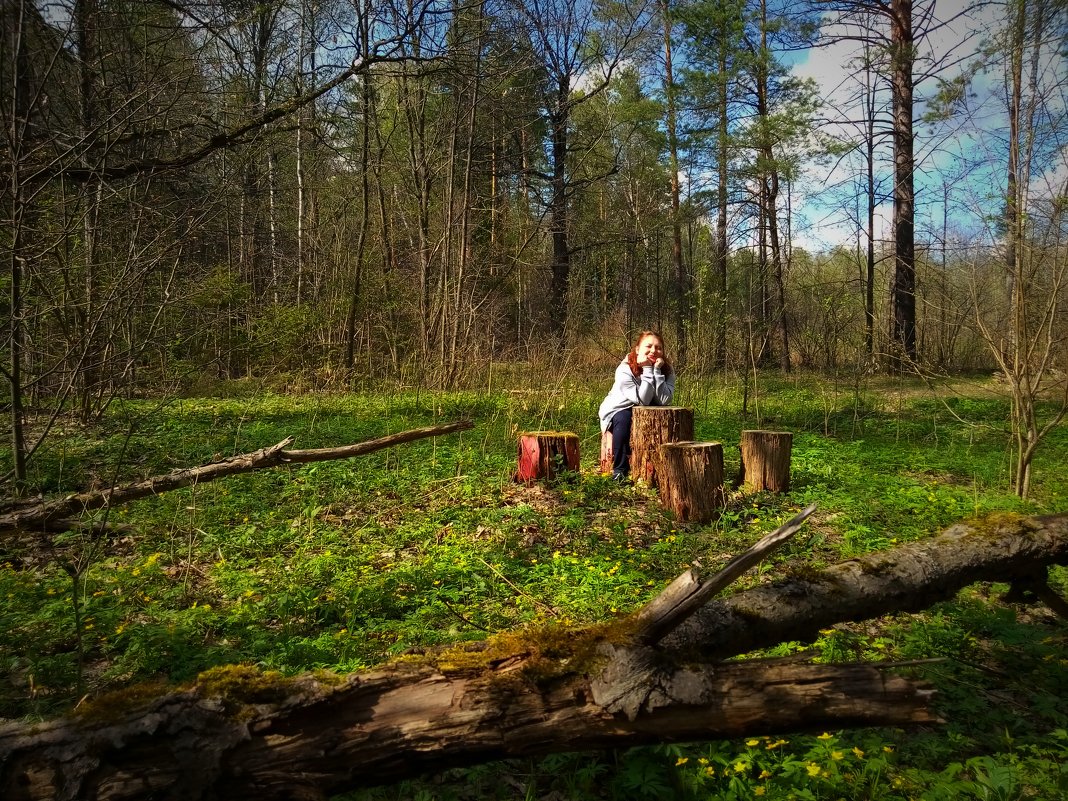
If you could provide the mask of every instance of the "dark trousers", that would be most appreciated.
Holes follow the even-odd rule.
[[[629,474],[630,464],[630,439],[633,411],[631,406],[615,413],[610,422],[608,429],[612,435],[613,465],[613,473]]]

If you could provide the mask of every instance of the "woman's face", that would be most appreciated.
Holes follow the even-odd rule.
[[[635,350],[637,358],[638,364],[649,363],[654,363],[664,355],[663,348],[663,344],[659,337],[652,335],[648,335],[640,340]]]

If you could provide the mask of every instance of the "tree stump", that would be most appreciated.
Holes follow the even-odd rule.
[[[669,406],[634,406],[633,411],[633,419],[630,442],[631,443],[630,474],[635,480],[643,480],[653,487],[657,487],[657,476],[660,457],[660,446],[666,442],[693,441],[694,421],[693,410],[689,408]]]
[[[529,482],[542,479],[552,479],[563,471],[579,471],[579,440],[576,434],[569,432],[547,431],[535,431],[520,433],[518,444],[516,482]]]
[[[788,432],[777,432],[757,430],[742,431],[740,443],[742,475],[745,486],[755,491],[785,492],[789,491],[792,441],[792,434]]]
[[[606,431],[601,433],[599,466],[601,474],[607,475],[612,473],[614,456],[611,431]]]
[[[660,501],[662,506],[673,511],[677,520],[684,522],[707,523],[716,517],[724,504],[724,472],[722,444],[717,442],[676,442],[662,444],[660,450],[659,481]]]

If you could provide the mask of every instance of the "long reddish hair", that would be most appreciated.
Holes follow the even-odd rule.
[[[662,372],[665,376],[671,374],[673,368],[666,355],[666,348],[663,337],[657,331],[645,330],[638,334],[627,356],[627,362],[632,372],[635,377],[640,377],[642,369],[638,364],[636,351],[638,347],[645,338],[649,336],[655,337],[660,341],[661,345],[665,350],[664,361]]]

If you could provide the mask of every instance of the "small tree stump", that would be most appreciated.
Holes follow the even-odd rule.
[[[612,473],[614,456],[611,431],[606,431],[601,433],[599,466],[601,474],[608,474]]]
[[[694,414],[692,409],[672,406],[634,406],[633,411],[633,418],[630,441],[631,445],[630,473],[633,478],[647,482],[652,487],[657,487],[657,476],[661,445],[670,442],[689,441],[693,440]]]
[[[516,481],[527,482],[543,479],[552,479],[563,471],[579,471],[579,440],[576,434],[569,432],[547,431],[521,432],[518,444]]]
[[[792,441],[792,434],[788,432],[778,432],[755,430],[742,431],[740,444],[742,476],[745,486],[755,491],[785,492],[789,491]]]
[[[722,444],[717,442],[677,442],[662,444],[660,450],[659,483],[660,501],[662,506],[673,511],[677,520],[684,522],[706,523],[715,518],[724,504],[724,472]]]

